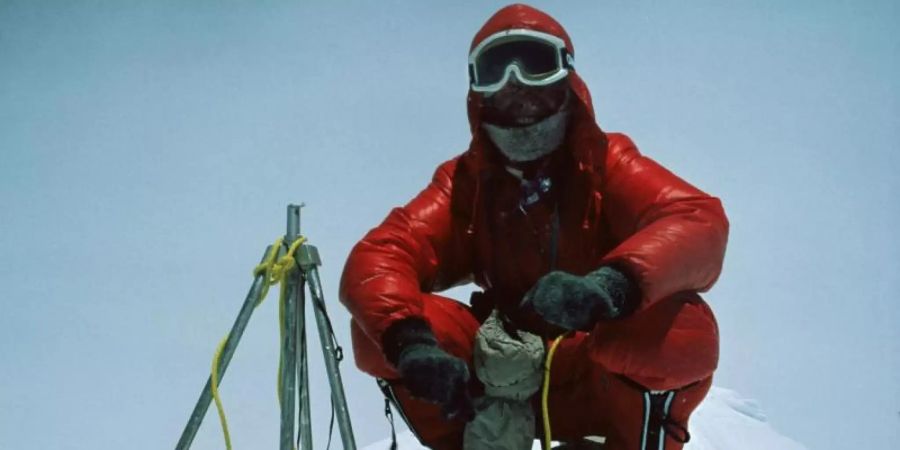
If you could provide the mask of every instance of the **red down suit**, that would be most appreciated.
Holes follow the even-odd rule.
[[[553,182],[553,199],[520,209],[520,181],[505,169],[502,157],[480,127],[480,95],[470,91],[467,100],[472,139],[467,151],[439,165],[429,185],[404,206],[393,209],[382,223],[367,233],[349,254],[340,283],[340,299],[352,314],[352,338],[356,363],[362,371],[391,382],[406,417],[421,440],[432,448],[461,448],[463,423],[442,420],[438,407],[411,398],[398,380],[400,376],[381,350],[382,334],[394,321],[414,315],[426,319],[443,349],[471,363],[474,337],[480,325],[468,305],[435,293],[471,281],[484,290],[498,309],[511,311],[540,277],[554,269],[582,275],[610,263],[628,273],[640,287],[641,299],[637,311],[625,318],[598,323],[589,333],[578,332],[563,341],[552,363],[550,406],[553,438],[574,439],[590,435],[605,436],[608,449],[680,449],[686,436],[688,416],[707,393],[718,359],[718,329],[712,312],[699,294],[711,288],[721,272],[729,226],[720,201],[683,180],[642,153],[625,134],[603,132],[596,122],[589,90],[574,70],[567,78],[574,97],[565,143],[554,152],[547,167]],[[525,28],[558,35],[575,54],[568,34],[552,17],[525,5],[511,5],[494,14],[471,41],[473,49],[483,38],[504,29]],[[537,317],[520,318],[520,327],[541,333]],[[473,380],[473,394],[478,392],[477,380]]]

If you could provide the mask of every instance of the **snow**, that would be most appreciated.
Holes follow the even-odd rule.
[[[734,391],[714,386],[704,401],[692,415],[690,427],[692,439],[683,450],[806,450],[804,446],[780,434],[771,427],[759,404],[755,400],[744,398]],[[424,449],[410,432],[406,431],[397,435],[399,450],[413,450]],[[390,438],[366,446],[363,450],[384,450],[390,448]],[[536,441],[533,449],[539,449],[540,445]]]
[[[780,434],[772,428],[758,403],[754,400],[744,398],[734,391],[723,388],[713,387],[707,397],[691,417],[691,426],[692,440],[685,446],[685,450],[754,450],[758,449],[777,450],[802,450],[806,447]]]

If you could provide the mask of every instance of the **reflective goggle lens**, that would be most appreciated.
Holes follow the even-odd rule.
[[[548,77],[561,70],[559,48],[549,43],[539,39],[520,39],[499,42],[482,51],[475,60],[474,69],[478,85],[490,85],[501,81],[508,67],[514,63],[518,66],[522,75],[528,78],[536,80]]]

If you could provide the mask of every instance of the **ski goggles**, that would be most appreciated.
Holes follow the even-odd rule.
[[[573,55],[569,53],[563,40],[551,34],[525,29],[512,29],[496,33],[486,38],[473,49],[469,57],[469,76],[472,90],[481,93],[492,93],[500,90],[509,80],[514,74],[518,81],[527,86],[546,86],[565,78],[573,68],[574,60]]]

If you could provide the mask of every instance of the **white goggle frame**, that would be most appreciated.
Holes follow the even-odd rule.
[[[487,37],[473,49],[469,56],[469,64],[470,86],[473,91],[481,93],[493,93],[499,91],[509,80],[511,76],[515,75],[518,81],[527,86],[546,86],[554,83],[566,77],[569,73],[569,68],[574,67],[574,57],[567,49],[564,40],[554,35],[527,29],[510,29],[493,34]],[[524,75],[518,64],[514,63],[507,66],[503,76],[499,81],[489,85],[480,85],[475,67],[476,60],[485,49],[500,40],[507,40],[521,36],[543,41],[556,48],[557,66],[557,71],[550,76],[538,79],[530,79]]]

